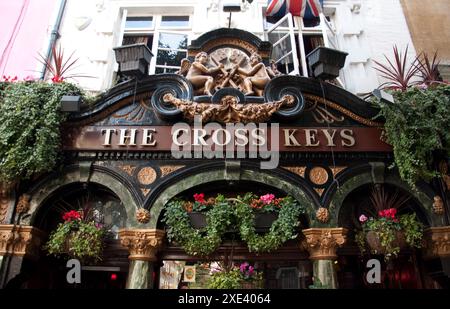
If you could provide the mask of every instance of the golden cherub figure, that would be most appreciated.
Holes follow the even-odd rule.
[[[224,66],[221,62],[218,66],[210,68],[206,67],[208,60],[208,54],[205,52],[199,52],[195,57],[194,63],[190,64],[189,60],[185,59],[182,62],[182,68],[179,73],[184,75],[183,73],[187,72],[186,77],[192,84],[195,89],[204,89],[203,92],[206,95],[212,95],[212,91],[214,87],[214,78],[211,76],[216,74],[224,68]]]
[[[252,95],[256,92],[262,92],[266,85],[271,79],[264,64],[260,55],[256,53],[253,53],[250,58],[251,69],[247,71],[247,70],[238,67],[238,72],[243,75],[248,76],[244,80],[244,95]]]

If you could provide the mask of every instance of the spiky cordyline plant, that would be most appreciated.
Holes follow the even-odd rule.
[[[56,83],[62,82],[66,79],[80,77],[93,77],[89,76],[77,74],[67,74],[76,67],[73,66],[79,61],[79,58],[73,58],[75,52],[72,52],[68,58],[65,57],[64,50],[59,46],[53,46],[52,51],[52,55],[50,59],[48,59],[39,53],[40,58],[39,61],[45,65],[46,69],[50,72],[52,76],[51,80]]]
[[[437,52],[434,53],[433,58],[430,58],[427,53],[422,52],[419,56],[419,61],[417,61],[417,66],[418,70],[417,74],[421,79],[422,83],[427,84],[425,85],[430,85],[434,83],[441,83],[442,81],[439,74],[438,67],[440,62],[437,58]]]
[[[385,54],[384,56],[389,65],[383,64],[374,60],[376,65],[375,70],[381,73],[383,78],[387,79],[388,81],[379,86],[384,89],[387,88],[404,91],[410,86],[419,83],[411,80],[414,78],[419,70],[418,63],[419,62],[418,57],[415,57],[413,61],[408,68],[407,64],[408,46],[407,46],[404,54],[398,50],[397,46],[393,46],[394,58],[394,62],[390,61],[388,57]]]
[[[400,193],[398,189],[394,191],[391,195],[390,193],[386,192],[384,186],[380,185],[375,185],[372,190],[370,197],[371,202],[374,207],[377,211],[380,211],[393,208],[397,209],[407,202],[411,198],[404,194]]]

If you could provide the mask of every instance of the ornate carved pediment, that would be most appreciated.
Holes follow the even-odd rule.
[[[283,107],[290,107],[294,102],[294,98],[289,95],[285,95],[281,100],[273,102],[257,104],[240,104],[235,96],[229,95],[222,97],[219,104],[207,103],[199,103],[175,98],[172,94],[166,94],[163,98],[166,103],[170,103],[176,106],[179,110],[183,112],[184,118],[190,121],[193,121],[195,116],[200,116],[203,122],[207,122],[214,121],[222,123],[258,123],[268,121],[272,115]]]

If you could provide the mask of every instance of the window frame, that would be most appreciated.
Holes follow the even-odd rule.
[[[162,65],[157,64],[157,58],[158,52],[161,48],[159,46],[159,41],[161,33],[185,35],[187,39],[187,45],[189,45],[191,40],[193,17],[193,13],[181,13],[173,14],[175,13],[161,14],[127,14],[126,18],[147,17],[152,17],[152,28],[124,28],[121,45],[126,35],[134,36],[132,35],[141,36],[153,36],[152,40],[151,51],[153,55],[150,63],[149,74],[155,74],[157,68],[169,69],[171,70],[180,69],[180,66]],[[189,18],[188,25],[178,26],[161,26],[163,16],[185,16]],[[187,57],[187,49],[169,49],[164,48],[161,50],[167,50],[179,52],[185,52]]]

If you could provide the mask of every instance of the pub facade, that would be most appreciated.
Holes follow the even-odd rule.
[[[414,189],[403,181],[395,168],[391,168],[393,157],[392,147],[383,139],[383,120],[375,106],[344,89],[337,81],[289,74],[271,61],[274,45],[247,31],[229,28],[220,28],[202,34],[190,43],[177,71],[148,74],[148,66],[154,56],[145,44],[131,44],[115,49],[119,82],[104,93],[93,105],[83,105],[80,111],[70,113],[61,130],[63,161],[60,167],[13,191],[3,183],[1,199],[0,252],[0,283],[3,288],[58,288],[62,287],[162,289],[175,288],[206,288],[217,267],[250,265],[260,275],[258,288],[449,288],[449,215],[447,205],[449,185],[447,171],[442,179],[430,182],[420,181]],[[220,195],[233,202],[246,194],[251,193],[262,201],[290,197],[303,211],[296,216],[298,223],[291,237],[272,250],[252,250],[244,240],[244,232],[238,226],[239,216],[234,215],[228,228],[221,236],[218,246],[206,254],[194,254],[174,235],[168,219],[169,205],[177,199],[200,205]],[[67,258],[49,256],[46,244],[51,234],[61,222],[64,211],[80,209],[90,204],[96,222],[107,229],[100,261],[81,263],[81,282],[72,283],[67,280],[68,267]],[[413,214],[424,228],[422,248],[401,247],[395,258],[387,260],[381,252],[369,254],[360,251],[356,237],[367,217],[377,216],[376,195],[385,202],[401,200],[396,211],[400,214]],[[370,272],[378,260],[381,280],[370,281]],[[260,238],[273,231],[271,224],[256,232]],[[200,228],[196,231],[202,238],[209,239],[208,231]],[[444,170],[449,162],[443,160],[437,163]]]

